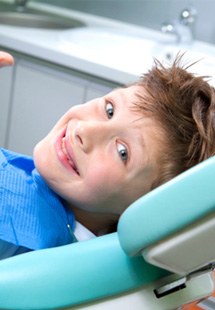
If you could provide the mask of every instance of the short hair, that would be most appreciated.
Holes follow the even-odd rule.
[[[187,71],[192,65],[184,67],[181,64],[183,55],[177,55],[171,66],[165,66],[157,60],[155,60],[151,70],[144,74],[135,85],[143,87],[144,91],[137,94],[139,99],[137,103],[138,109],[154,118],[164,133],[165,139],[163,151],[161,155],[160,172],[158,178],[153,184],[153,188],[165,182],[191,167],[214,155],[215,155],[215,90],[206,80],[207,77],[197,76]]]

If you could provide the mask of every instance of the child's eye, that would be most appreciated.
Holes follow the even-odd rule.
[[[119,143],[117,145],[117,149],[120,156],[123,162],[126,163],[128,159],[128,153],[127,149],[123,144]]]
[[[113,117],[114,113],[114,108],[112,103],[108,102],[107,102],[105,106],[105,109],[108,119],[111,119]]]

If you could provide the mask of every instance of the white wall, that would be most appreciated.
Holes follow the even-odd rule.
[[[180,11],[191,4],[196,8],[198,15],[195,27],[195,33],[196,39],[212,43],[215,43],[215,21],[214,17],[215,7],[215,0],[34,0],[36,1],[53,4],[64,7],[90,13],[115,19],[144,26],[158,30],[163,22],[178,18]]]

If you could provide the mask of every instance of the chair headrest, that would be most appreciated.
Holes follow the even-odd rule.
[[[190,169],[142,197],[132,204],[122,215],[119,221],[118,228],[118,233],[120,242],[123,249],[128,255],[135,255],[139,253],[145,248],[182,229],[188,225],[200,219],[210,213],[215,211],[215,192],[214,188],[215,180],[215,156],[214,156]]]

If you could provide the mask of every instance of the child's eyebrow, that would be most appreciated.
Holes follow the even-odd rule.
[[[142,133],[138,132],[140,133],[135,137],[137,137],[138,145],[141,145],[139,146],[143,149],[147,148],[146,147],[145,139],[143,133]]]
[[[140,128],[138,133],[136,137],[138,141],[138,145],[139,145],[143,148],[147,147],[146,146],[144,135],[141,129],[142,128]],[[128,100],[128,96],[124,93],[122,88],[118,88],[118,93],[117,91],[116,96],[117,98],[115,100],[119,99],[122,103],[123,102]],[[130,124],[132,125],[139,121],[141,121],[143,119],[143,115],[141,115],[138,113],[140,115],[137,115],[137,119],[133,120]],[[134,111],[133,109],[129,109],[130,111],[130,112]]]
[[[118,88],[118,93],[117,91],[115,95],[123,102],[127,101],[128,99],[127,95],[125,94],[124,93],[122,88]]]

